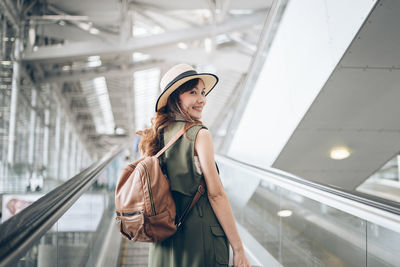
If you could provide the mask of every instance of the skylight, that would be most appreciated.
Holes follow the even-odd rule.
[[[159,93],[159,89],[160,69],[156,68],[140,71],[136,71],[133,76],[134,80],[134,90],[135,112],[135,125],[137,130],[142,129],[145,127],[149,127],[151,118],[155,115],[155,104]]]
[[[104,77],[99,77],[92,80],[86,80],[81,82],[82,89],[86,97],[88,105],[90,109],[92,116],[94,120],[97,133],[102,134],[113,134],[114,130],[115,124],[109,97],[106,81]]]

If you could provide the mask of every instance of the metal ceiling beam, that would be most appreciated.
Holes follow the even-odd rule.
[[[162,17],[163,16],[186,24],[187,25],[194,27],[195,26],[199,26],[199,25],[191,21],[175,15],[172,15],[167,12],[165,12],[165,9],[156,8],[152,6],[149,6],[141,4],[134,4],[132,8],[133,10],[138,11],[141,16],[144,12],[150,19],[154,20],[151,13],[150,15],[145,12],[149,12],[152,13],[158,17]]]
[[[125,77],[131,75],[134,71],[147,69],[153,67],[162,65],[162,61],[158,60],[151,60],[150,62],[144,63],[131,64],[125,68],[121,68],[121,66],[117,65],[110,66],[106,68],[98,68],[86,69],[85,71],[79,70],[80,71],[64,72],[54,73],[45,75],[45,77],[37,81],[39,83],[61,83],[66,82],[77,81],[83,79],[93,79],[97,77],[102,77],[102,76],[107,78],[112,77]]]
[[[248,71],[251,60],[251,56],[240,53],[239,54],[235,48],[233,51],[225,51],[222,49],[217,50],[216,53],[208,53],[202,48],[190,48],[186,50],[183,50],[174,45],[174,46],[165,47],[159,48],[149,52],[149,54],[155,58],[162,59],[171,62],[177,61],[190,63],[195,65],[200,64],[213,64],[217,69],[226,70],[231,70],[236,72],[245,73]],[[176,55],[179,55],[179,59],[176,58]],[[232,64],[233,61],[236,64]]]
[[[63,92],[62,94],[67,97],[70,98],[85,98],[84,94],[80,92]]]
[[[0,3],[0,5],[4,11],[4,14],[6,17],[11,23],[11,24],[16,32],[18,37],[19,28],[19,25],[18,14],[14,13],[17,9],[13,3],[6,0],[1,0]]]
[[[74,25],[78,28],[85,32],[90,33],[90,29],[94,29],[98,30],[98,33],[102,32],[103,34],[107,31],[109,37],[114,38],[119,35],[119,33],[110,31],[110,30],[104,28],[99,26],[100,25],[93,24],[93,22],[84,22],[77,20],[68,20],[68,22]],[[58,15],[67,16],[74,16],[70,14],[69,14],[64,11],[60,9],[55,5],[54,4],[50,4],[46,7],[50,10]],[[88,29],[85,29],[80,26],[82,23],[87,25]],[[96,36],[100,38],[101,38],[101,36],[96,34],[93,34]]]
[[[25,10],[22,11],[22,15],[25,16],[26,16],[26,15],[33,7],[38,1],[36,0],[32,1],[31,1],[27,7],[23,9]]]
[[[150,21],[152,24],[157,26],[161,28],[161,29],[165,29],[166,28],[165,25],[164,25],[146,13],[145,14],[145,10],[139,8],[135,8],[137,9],[135,10],[139,16],[140,16],[146,20]]]
[[[204,49],[198,48],[192,48],[187,50],[183,50],[174,46],[170,46],[164,48],[154,49],[149,53],[153,58],[157,58],[157,60],[152,60],[146,63],[134,64],[129,65],[125,68],[123,68],[119,65],[113,65],[106,68],[101,67],[97,68],[86,69],[85,71],[59,72],[46,74],[43,79],[37,81],[40,83],[67,82],[76,81],[82,79],[91,79],[103,76],[108,78],[115,77],[125,77],[130,75],[135,71],[151,68],[156,66],[158,67],[165,61],[174,62],[176,58],[175,54],[179,53],[180,57],[178,58],[182,61],[194,64],[207,64],[211,62],[220,69],[228,69],[243,73],[247,71],[252,58],[247,55],[232,52],[225,52],[220,50],[215,54],[208,54]],[[231,62],[235,62],[238,64],[231,64]]]
[[[76,113],[80,113],[91,114],[91,109],[88,107],[79,107],[73,106],[72,108],[71,106],[71,111],[72,111]]]
[[[62,26],[56,23],[51,24],[45,24],[39,25],[39,29],[37,32],[49,37],[56,39],[63,39],[68,40],[73,42],[76,41],[82,41],[82,40],[86,41],[95,42],[99,40],[99,36],[98,35],[94,35],[82,30],[77,27],[70,24],[65,24],[67,25]],[[109,38],[111,39],[110,35],[104,36],[104,33],[100,32],[99,34],[104,39]],[[112,39],[116,38],[114,36]]]
[[[264,22],[267,12],[258,12],[253,14],[229,19],[223,23],[215,25],[208,25],[159,34],[146,37],[138,38],[128,41],[124,44],[118,44],[112,45],[104,43],[92,42],[72,43],[62,46],[58,46],[39,47],[38,51],[26,51],[22,58],[25,61],[59,61],[68,60],[96,55],[103,56],[101,55],[118,54],[131,53],[135,51],[139,51],[146,52],[146,50],[154,48],[182,42],[205,38],[219,34],[241,30],[246,30],[250,27]]]
[[[243,47],[247,50],[252,51],[250,52],[255,53],[257,50],[257,46],[255,43],[254,45],[244,40],[240,37],[235,35],[236,34],[228,34],[229,38],[233,40],[235,42]]]

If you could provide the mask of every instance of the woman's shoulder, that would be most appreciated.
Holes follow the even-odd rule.
[[[197,154],[200,157],[209,159],[214,162],[213,155],[214,151],[212,137],[211,133],[206,129],[200,129],[198,133],[194,144],[195,150]]]
[[[204,131],[204,130],[208,132],[208,128],[205,125],[201,124],[197,124],[190,127],[187,132],[187,136],[191,141],[195,141],[197,136],[200,132]]]
[[[205,127],[206,128],[200,128],[196,136],[196,140],[205,142],[212,141],[212,136],[209,130]]]

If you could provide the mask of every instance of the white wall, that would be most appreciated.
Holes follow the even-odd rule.
[[[356,0],[349,1],[343,0],[290,0],[265,63],[261,71],[242,118],[239,124],[228,154],[230,156],[258,166],[271,166],[322,87],[347,48],[376,1]]]

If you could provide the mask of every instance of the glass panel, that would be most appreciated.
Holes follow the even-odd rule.
[[[121,168],[121,159],[117,156],[99,176],[92,185],[68,210],[46,234],[41,238],[39,242],[30,249],[25,256],[20,259],[17,266],[29,267],[38,266],[42,267],[67,266],[95,266],[99,258],[99,254],[103,245],[109,225],[113,223],[114,211],[114,197],[115,183]]]
[[[377,196],[386,199],[393,201],[400,202],[400,177],[399,175],[400,171],[399,169],[400,155],[396,155],[383,165],[383,166],[356,188],[356,190],[364,193]]]
[[[372,223],[368,223],[367,232],[368,251],[367,258],[367,266],[400,266],[400,233],[389,230],[382,227],[378,225]]]
[[[11,73],[5,71],[12,71],[11,65],[6,69],[0,63],[0,85],[7,86],[0,90],[0,194],[14,194],[39,191],[47,192],[54,188],[80,171],[91,163],[91,157],[88,153],[87,146],[80,145],[79,152],[80,162],[77,158],[77,147],[73,140],[78,140],[78,133],[65,125],[71,125],[65,111],[59,104],[56,94],[51,93],[54,88],[49,85],[42,85],[34,102],[34,89],[26,80],[22,80],[16,107],[16,118],[14,154],[7,150],[12,149],[9,145],[11,98]],[[14,155],[9,163],[8,155]]]
[[[31,267],[42,266],[40,267],[49,266],[56,266],[58,258],[57,241],[57,234],[56,236],[58,226],[57,223],[51,228],[51,230],[46,233],[19,261],[16,265],[16,267]]]
[[[280,188],[280,200],[279,211],[275,213],[280,223],[281,241],[280,250],[281,248],[280,262],[287,266],[365,266],[365,222],[361,219],[300,195],[296,193]]]

